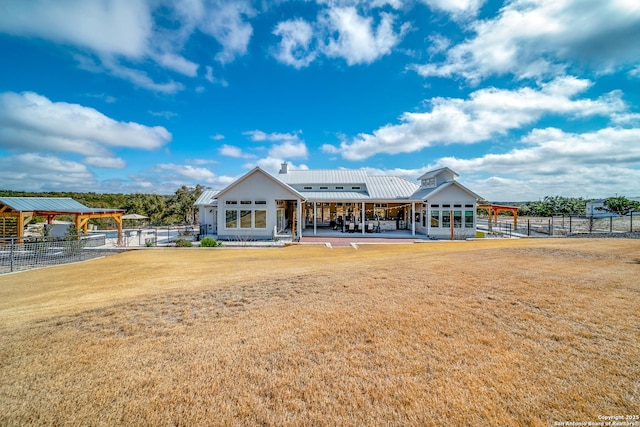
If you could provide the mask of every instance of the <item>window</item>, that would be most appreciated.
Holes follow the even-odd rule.
[[[236,205],[237,203],[237,201],[235,200],[227,200],[225,203],[228,205]]]
[[[454,228],[462,228],[462,211],[455,211],[453,212],[454,218]]]
[[[240,210],[240,228],[252,228],[252,211],[250,210]]]
[[[465,228],[473,228],[474,218],[474,212],[472,211],[465,211],[465,221],[464,219]]]
[[[258,229],[266,229],[267,227],[266,214],[266,210],[256,210],[255,213],[255,228]]]
[[[439,211],[435,210],[436,211],[432,210],[431,213],[431,227],[438,227],[440,226],[439,219]]]
[[[435,177],[431,177],[433,178],[427,178],[422,180],[422,186],[425,188],[431,188],[436,186],[436,181]]]
[[[304,190],[310,190],[313,188],[310,186],[306,186],[305,185]]]
[[[342,186],[336,186],[336,190],[342,190],[345,188]]]
[[[354,190],[359,190],[362,188],[359,186],[352,186],[351,189]]]
[[[450,204],[443,204],[442,207],[445,208],[450,208]]]
[[[239,203],[242,205],[251,205],[252,203],[252,201],[248,200],[244,200]]]
[[[321,185],[320,190],[328,190],[328,187],[326,186],[322,186]]]
[[[255,203],[257,205],[266,205],[266,201],[264,200],[256,200]]]
[[[451,211],[443,211],[442,214],[442,227],[445,228],[449,228],[451,223],[450,212]]]
[[[433,203],[432,208],[439,208],[440,207],[439,204],[434,204]]]
[[[225,213],[225,228],[231,229],[232,228],[237,228],[237,211],[235,210],[226,210]]]

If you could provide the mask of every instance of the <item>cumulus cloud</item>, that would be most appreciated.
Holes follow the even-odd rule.
[[[267,172],[275,175],[278,174],[282,164],[285,160],[281,158],[269,157],[260,159],[255,162],[245,163],[242,168],[248,169],[252,169],[258,166]],[[309,170],[308,166],[304,164],[297,165],[287,161],[289,169],[296,170]]]
[[[17,93],[5,92],[0,95],[0,146],[11,151],[21,151],[38,150],[81,154],[91,158],[90,163],[94,164],[98,162],[97,158],[101,157],[101,167],[108,167],[109,164],[121,167],[121,162],[112,155],[111,149],[122,147],[150,150],[157,149],[171,140],[171,135],[163,126],[150,127],[131,122],[120,122],[106,116],[95,109],[76,104],[61,102],[52,102],[47,98],[32,92]]]
[[[93,156],[89,156],[84,158],[84,163],[88,165],[103,168],[109,168],[122,169],[126,167],[126,163],[123,159],[116,157],[105,157]]]
[[[350,141],[343,141],[339,147],[328,145],[323,146],[323,151],[334,154],[340,153],[344,158],[351,160],[362,160],[379,153],[394,154],[418,151],[424,148],[439,144],[461,143],[466,144],[476,143],[535,122],[545,115],[559,115],[571,117],[584,117],[598,115],[608,116],[625,111],[626,105],[621,99],[621,93],[613,92],[596,100],[586,99],[572,99],[592,85],[590,81],[567,76],[556,79],[535,89],[526,87],[514,90],[490,88],[482,89],[471,93],[468,99],[448,98],[433,98],[430,103],[432,111],[419,113],[403,113],[400,124],[390,124],[377,129],[371,134],[362,134]]]
[[[296,68],[306,67],[321,55],[331,58],[342,58],[350,65],[369,64],[390,53],[402,40],[411,26],[407,22],[397,27],[395,14],[377,10],[373,4],[361,11],[354,5],[340,5],[346,2],[331,2],[330,7],[324,8],[320,11],[315,22],[310,23],[301,19],[288,20],[279,23],[272,33],[281,38],[274,56],[278,61]]]
[[[207,14],[206,20],[200,23],[199,28],[204,32],[214,37],[218,43],[222,46],[222,50],[216,55],[216,59],[224,64],[232,61],[238,56],[244,55],[247,51],[249,42],[253,33],[253,27],[246,19],[255,15],[255,12],[248,2],[242,1],[238,1],[230,2],[221,0],[215,4],[214,8]]]
[[[292,133],[279,133],[277,132],[269,133],[259,130],[254,130],[243,132],[243,135],[249,136],[251,140],[256,142],[269,141],[273,142],[276,141],[298,141],[299,139],[298,134],[300,131]]]
[[[274,30],[273,34],[281,38],[279,45],[274,55],[276,59],[280,62],[298,69],[308,66],[316,58],[317,53],[314,49],[313,42],[314,38],[313,27],[307,22],[301,19],[285,21],[279,23]]]
[[[252,157],[251,155],[244,153],[242,149],[236,146],[225,144],[220,147],[219,151],[220,155],[235,158],[243,158]]]
[[[308,156],[308,152],[306,144],[303,142],[295,143],[291,141],[290,141],[275,145],[269,150],[269,156],[272,157],[285,158],[283,159],[299,158],[306,159]]]
[[[475,16],[478,12],[480,7],[484,2],[483,0],[421,0],[421,2],[427,5],[433,10],[442,11],[446,13],[451,14],[454,19],[457,19]]]
[[[441,158],[433,167],[447,166],[463,174],[489,176],[477,181],[478,191],[489,194],[495,201],[499,196],[500,189],[509,184],[510,192],[515,190],[519,187],[503,181],[512,180],[527,183],[527,189],[522,189],[522,195],[510,194],[510,197],[524,197],[534,195],[540,197],[557,194],[586,197],[585,192],[587,188],[592,196],[603,197],[612,195],[606,193],[612,188],[624,195],[635,196],[640,176],[640,145],[636,144],[640,137],[640,129],[605,128],[593,132],[579,133],[568,133],[556,128],[535,129],[522,139],[523,146],[498,154],[489,154],[473,159],[462,159],[454,157]]]
[[[95,177],[83,164],[68,160],[64,160],[54,156],[34,153],[23,153],[12,156],[0,157],[0,181],[5,189],[28,191],[53,191],[57,190],[66,191],[86,191],[87,187],[95,184]]]
[[[519,78],[547,76],[561,72],[571,63],[591,67],[600,72],[609,72],[621,66],[636,65],[640,50],[640,7],[637,2],[620,0],[613,1],[585,0],[518,0],[507,3],[501,10],[497,18],[475,22],[469,25],[475,36],[449,49],[444,62],[412,66],[420,75],[447,77],[460,76],[475,83],[491,75],[512,74]]]
[[[32,36],[84,47],[103,54],[115,54],[130,57],[141,57],[147,52],[153,25],[149,8],[146,2],[121,0],[107,1],[64,0],[53,2],[45,0],[33,0],[28,2],[16,1],[4,5],[0,14],[0,31],[21,36]]]

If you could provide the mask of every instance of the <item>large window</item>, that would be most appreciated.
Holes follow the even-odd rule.
[[[454,211],[454,228],[462,228],[462,211]]]
[[[237,228],[237,210],[226,210],[225,213],[225,228]]]
[[[437,210],[432,210],[431,213],[431,227],[436,227],[436,228],[440,226],[439,213],[439,211]]]
[[[267,228],[267,224],[266,217],[267,219],[266,210],[256,210],[255,212],[254,210],[255,220],[255,228],[258,229],[263,229]]]
[[[465,228],[473,228],[474,224],[474,212],[472,211],[467,211],[469,210],[465,211],[465,221],[464,219]]]
[[[450,211],[448,210],[442,212],[442,227],[447,228],[449,228],[451,223]]]
[[[252,228],[252,211],[250,210],[240,210],[240,228]]]

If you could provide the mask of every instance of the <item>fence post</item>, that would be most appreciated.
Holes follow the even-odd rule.
[[[610,216],[610,233],[612,233],[613,217],[614,216]]]
[[[549,233],[548,233],[551,238],[552,234],[552,220],[551,218],[548,222],[549,229]]]
[[[569,233],[572,233],[572,215],[569,215]]]
[[[527,222],[527,236],[530,236],[530,219],[528,219]]]
[[[630,232],[633,232],[633,211],[631,211],[630,214]]]
[[[10,272],[13,272],[14,270],[14,245],[15,241],[12,237],[11,239],[10,254]]]

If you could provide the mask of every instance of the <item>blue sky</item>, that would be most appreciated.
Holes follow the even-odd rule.
[[[355,0],[275,1],[207,0],[4,0],[0,10],[0,189],[39,191],[79,191],[171,194],[181,185],[222,188],[257,165],[275,174],[284,160],[294,169],[364,168],[372,173],[400,175],[413,180],[428,170],[446,166],[458,172],[462,183],[490,201],[537,200],[547,195],[593,198],[617,195],[640,196],[640,3],[636,0],[519,0],[502,2],[475,0]]]

